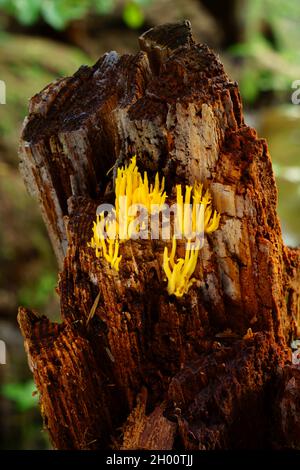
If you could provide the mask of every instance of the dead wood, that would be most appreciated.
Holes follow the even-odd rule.
[[[299,333],[300,251],[284,247],[277,212],[277,191],[267,144],[245,122],[237,83],[230,81],[217,57],[207,46],[193,43],[189,21],[174,25],[164,25],[147,32],[140,38],[141,51],[135,55],[106,54],[92,67],[82,67],[74,75],[51,84],[32,98],[20,141],[21,170],[28,189],[38,200],[61,270],[58,289],[61,302],[62,323],[57,326],[25,309],[20,309],[19,320],[40,397],[41,410],[55,448],[98,449],[113,445],[118,448],[213,449],[289,445],[270,432],[274,425],[278,430],[284,414],[274,393],[274,384],[285,383],[291,357],[289,344]],[[198,281],[182,299],[167,295],[162,269],[163,242],[154,240],[131,240],[121,245],[122,267],[119,274],[87,247],[97,205],[104,201],[112,202],[113,173],[107,171],[127,161],[135,153],[139,168],[153,176],[157,170],[165,176],[168,192],[178,183],[202,182],[211,189],[215,206],[221,214],[220,229],[207,237],[195,273]],[[294,445],[295,439],[290,425],[285,433]],[[92,307],[95,315],[88,322]]]

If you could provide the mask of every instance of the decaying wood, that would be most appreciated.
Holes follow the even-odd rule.
[[[273,432],[274,440],[274,447],[282,448],[289,449],[299,449],[300,435],[300,370],[299,365],[286,365],[284,368],[279,370],[276,392],[276,396],[273,404],[273,408],[276,419],[275,422],[277,426]]]
[[[158,405],[147,417],[146,412],[147,400],[148,396],[147,389],[142,389],[141,393],[137,398],[137,404],[136,406],[128,418],[123,431],[123,443],[120,450],[140,449],[147,450],[171,450],[173,446],[175,433],[177,427],[176,423],[171,421],[164,417],[164,413],[166,408],[166,404]]]
[[[141,51],[135,55],[106,54],[92,67],[82,67],[74,76],[52,83],[31,100],[29,115],[25,122],[20,144],[21,170],[29,191],[37,197],[61,268],[58,291],[61,301],[62,324],[55,325],[25,309],[20,309],[19,320],[40,398],[45,425],[56,448],[103,448],[112,445],[121,448],[172,448],[201,449],[280,446],[280,439],[270,429],[280,429],[287,394],[275,397],[274,384],[284,384],[291,357],[289,343],[300,333],[300,251],[284,247],[276,211],[277,191],[266,142],[244,123],[242,107],[237,84],[230,81],[217,57],[206,46],[193,43],[189,21],[174,25],[166,25],[150,30],[140,38]],[[122,265],[119,274],[87,247],[97,206],[104,201],[113,202],[113,172],[107,172],[128,160],[133,154],[137,155],[138,167],[153,176],[157,170],[165,175],[168,194],[179,183],[203,182],[212,192],[215,206],[221,213],[220,229],[206,238],[195,273],[198,281],[183,298],[168,297],[161,265],[164,245],[160,240],[131,240],[121,245]],[[289,426],[288,436],[295,441]],[[299,397],[299,380],[295,386]]]

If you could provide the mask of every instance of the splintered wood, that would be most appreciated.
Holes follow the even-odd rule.
[[[61,302],[62,324],[56,325],[24,308],[20,308],[19,321],[38,390],[44,422],[56,449],[142,448],[165,449],[199,449],[277,447],[297,446],[300,441],[299,427],[283,427],[284,410],[293,409],[293,400],[300,400],[299,380],[293,382],[293,393],[287,393],[287,368],[290,360],[290,341],[299,335],[300,261],[299,250],[284,247],[276,211],[277,191],[267,144],[244,121],[238,86],[228,78],[220,61],[207,46],[194,43],[189,22],[153,28],[140,37],[140,53],[120,56],[115,52],[106,53],[93,67],[83,66],[71,77],[56,81],[32,98],[20,141],[21,171],[28,189],[38,200],[61,269],[58,290]],[[158,240],[129,240],[121,245],[122,265],[117,273],[88,246],[98,204],[113,201],[115,170],[135,154],[140,170],[154,176],[157,171],[166,178],[166,188],[170,194],[176,184],[203,182],[212,192],[214,205],[221,214],[220,229],[206,237],[194,275],[197,281],[181,299],[168,295],[162,269],[163,243]]]

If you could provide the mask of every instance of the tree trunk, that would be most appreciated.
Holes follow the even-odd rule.
[[[62,323],[56,324],[21,307],[19,321],[38,390],[44,422],[56,449],[103,449],[113,445],[117,449],[206,449],[278,446],[300,446],[299,416],[292,416],[291,410],[300,397],[299,370],[291,364],[290,342],[300,334],[300,251],[284,247],[276,210],[277,191],[266,142],[244,123],[242,107],[237,84],[230,81],[217,57],[207,46],[195,44],[188,21],[173,25],[164,25],[148,31],[140,37],[140,52],[135,55],[106,54],[92,67],[82,67],[71,77],[56,81],[32,98],[20,143],[21,170],[28,189],[38,199],[61,270],[58,289],[61,302]],[[104,201],[113,202],[113,173],[107,171],[126,162],[133,154],[137,155],[138,167],[153,176],[157,170],[165,176],[168,193],[179,183],[204,182],[212,192],[214,205],[221,214],[220,229],[206,237],[194,275],[198,280],[182,299],[167,295],[162,268],[163,242],[158,240],[131,240],[121,244],[122,265],[117,273],[88,246],[97,206]],[[287,391],[291,380],[294,393]]]

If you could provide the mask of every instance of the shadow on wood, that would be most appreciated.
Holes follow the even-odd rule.
[[[38,199],[61,270],[58,289],[61,301],[62,324],[54,324],[24,308],[20,308],[19,321],[40,397],[41,410],[55,449],[97,449],[112,446],[119,449],[198,449],[280,447],[297,446],[300,426],[295,427],[296,436],[282,430],[286,414],[278,411],[287,394],[276,395],[291,360],[290,341],[299,335],[300,251],[284,247],[276,211],[277,191],[266,142],[244,123],[242,107],[237,84],[230,81],[217,57],[207,46],[194,43],[189,21],[173,25],[162,25],[140,36],[140,52],[135,55],[106,54],[92,67],[83,67],[71,77],[56,81],[31,99],[29,115],[25,122],[20,143],[20,165],[28,190]],[[221,213],[220,229],[206,238],[195,273],[198,281],[183,298],[167,295],[162,267],[163,243],[158,240],[131,240],[121,245],[122,265],[118,273],[87,247],[97,206],[102,202],[113,202],[113,172],[107,173],[110,168],[127,162],[133,154],[137,155],[138,167],[152,176],[158,171],[165,176],[168,193],[179,183],[185,184],[200,181],[210,188],[216,209]],[[299,380],[293,394],[288,395],[288,407],[300,397]],[[94,304],[95,312],[91,321],[86,321]]]

